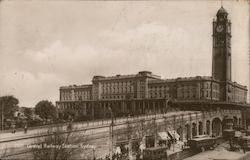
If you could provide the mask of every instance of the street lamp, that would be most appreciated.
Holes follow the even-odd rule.
[[[111,129],[111,134],[110,132],[111,136],[111,140],[110,151],[110,156],[112,160],[113,152],[113,127],[114,123],[113,112],[111,107],[109,107],[109,109],[111,116],[111,127],[110,125]]]
[[[173,149],[173,153],[175,151],[175,147],[176,137],[175,138],[176,130],[176,115],[172,116],[174,117],[174,138]]]
[[[0,98],[1,104],[1,130],[4,130],[4,107],[3,102]]]
[[[96,160],[95,155],[95,147],[93,147],[93,160]]]

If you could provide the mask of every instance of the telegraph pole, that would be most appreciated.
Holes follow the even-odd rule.
[[[132,133],[130,123],[130,119],[128,116],[127,121],[127,134],[128,138],[127,136],[128,140],[128,159],[131,160],[132,158],[132,135],[129,135]]]
[[[175,151],[175,147],[176,139],[175,135],[176,133],[176,115],[173,116],[174,120],[174,133],[173,131],[174,135],[174,139],[173,148],[173,153]]]
[[[4,130],[4,107],[3,102],[0,98],[1,102],[1,130]]]
[[[110,148],[110,156],[112,160],[113,157],[113,135],[114,137],[113,132],[114,120],[113,116],[113,112],[111,107],[109,107],[109,108],[111,115],[111,120],[110,133],[111,137]]]

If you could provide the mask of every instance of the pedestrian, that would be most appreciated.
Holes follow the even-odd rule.
[[[11,124],[11,132],[14,133],[14,124]]]
[[[246,153],[246,149],[245,144],[243,140],[241,140],[241,147],[243,151],[244,155]]]
[[[16,131],[15,129],[16,125],[14,123],[13,126],[13,133],[17,132]]]
[[[27,132],[27,128],[28,130],[27,125],[27,124],[24,125],[24,129],[25,135]]]
[[[67,127],[67,130],[70,131],[72,130],[72,124],[70,122]]]
[[[171,145],[171,141],[168,140],[167,146],[168,144],[168,149],[170,149]]]
[[[243,150],[244,155],[246,152],[245,146],[243,146],[242,148]]]

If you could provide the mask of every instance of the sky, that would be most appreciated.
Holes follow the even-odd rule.
[[[0,96],[7,95],[13,95],[19,99],[20,106],[33,107],[41,100],[49,100],[55,103],[59,98],[59,86],[90,84],[93,76],[98,75],[110,76],[118,74],[135,74],[139,71],[149,70],[165,79],[171,78],[197,76],[211,76],[212,64],[212,21],[216,17],[216,13],[221,6],[221,1],[156,1],[75,1],[58,0],[50,1],[6,0],[0,2],[0,88]],[[249,81],[249,68],[248,64],[249,46],[249,3],[240,0],[238,1],[224,1],[223,5],[229,14],[229,18],[232,23],[232,80],[248,87]]]

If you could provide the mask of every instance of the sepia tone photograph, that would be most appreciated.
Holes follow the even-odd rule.
[[[250,5],[250,0],[95,0],[91,1],[83,0],[0,0],[0,159],[7,160],[166,160],[250,160],[250,155]]]

